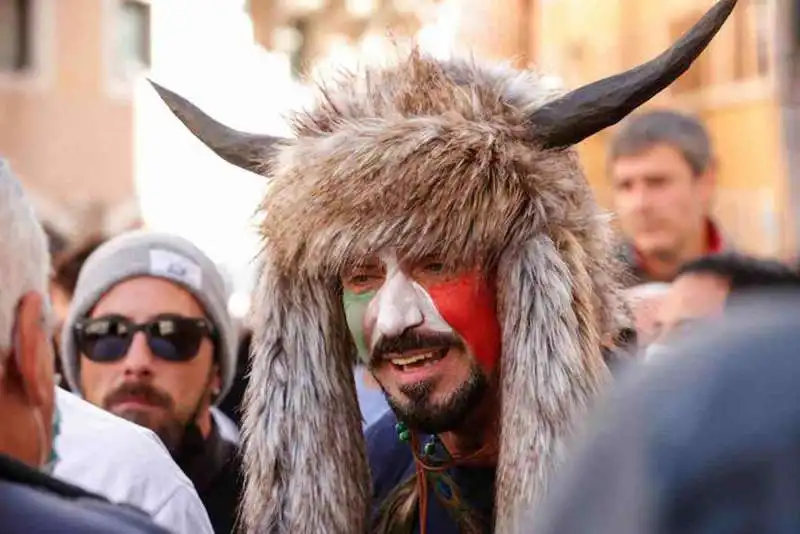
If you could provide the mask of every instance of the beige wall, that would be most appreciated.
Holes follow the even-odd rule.
[[[730,20],[703,56],[694,74],[701,70],[707,83],[703,90],[679,94],[670,89],[645,107],[673,107],[697,113],[705,119],[720,156],[719,191],[715,209],[723,224],[744,249],[757,253],[787,255],[792,251],[788,208],[787,181],[783,157],[773,70],[768,76],[735,80],[735,24]],[[568,89],[624,70],[654,57],[673,42],[675,31],[670,25],[678,20],[695,21],[715,0],[538,0],[526,19],[532,27],[536,42],[527,46],[536,53],[533,63],[543,72],[560,76]],[[486,0],[462,0],[480,5],[464,12],[477,14],[465,27],[479,28],[482,20],[503,26],[499,21],[510,21],[507,33],[497,28],[480,36],[474,32],[464,32],[463,43],[469,43],[478,54],[493,57],[512,57],[526,52],[511,45],[522,11],[504,10],[506,6]],[[610,206],[610,195],[605,170],[605,155],[612,128],[582,143],[578,148],[584,167],[601,203]],[[742,11],[752,0],[742,0],[736,10]],[[756,47],[748,42],[745,48],[751,57]]]
[[[114,92],[105,64],[112,42],[113,0],[37,0],[35,14],[36,71],[30,76],[16,76],[5,74],[0,77],[0,155],[9,158],[28,188],[49,202],[40,204],[59,207],[68,211],[89,201],[101,203],[112,207],[130,200],[134,195],[133,170],[133,112],[130,98]]]

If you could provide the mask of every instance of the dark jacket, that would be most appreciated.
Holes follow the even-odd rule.
[[[373,480],[373,517],[377,516],[377,511],[394,489],[415,475],[414,461],[409,443],[399,441],[396,429],[397,420],[393,412],[389,411],[366,429],[366,435],[368,457]],[[477,512],[485,521],[485,534],[492,532],[491,524],[493,517],[494,483],[495,469],[480,467],[456,467],[447,471],[469,508]],[[461,532],[456,521],[449,510],[442,505],[433,488],[429,488],[427,522],[427,532],[439,534],[457,534]],[[412,532],[419,533],[418,517]]]
[[[145,513],[129,506],[112,504],[103,498],[44,474],[4,455],[0,455],[0,533],[9,534],[55,533],[66,534],[168,534],[168,532],[155,524]]]
[[[207,439],[203,439],[196,427],[190,427],[184,442],[181,453],[174,459],[194,484],[207,512],[216,534],[229,534],[236,531],[238,512],[243,487],[242,480],[242,465],[238,447],[222,438],[216,425],[212,423],[212,429]]]

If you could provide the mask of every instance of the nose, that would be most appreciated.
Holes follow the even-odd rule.
[[[424,316],[417,300],[417,295],[410,280],[401,275],[397,275],[388,281],[381,291],[378,303],[379,308],[377,314],[376,327],[380,335],[388,337],[398,336],[407,330],[420,325],[424,320]]]
[[[123,359],[124,372],[126,376],[146,377],[153,374],[153,365],[154,357],[148,345],[145,334],[141,332],[137,332],[134,336],[127,353]]]

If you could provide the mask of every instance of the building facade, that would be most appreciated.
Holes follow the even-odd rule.
[[[255,41],[268,50],[286,54],[291,58],[294,74],[298,79],[308,80],[314,77],[316,68],[327,60],[340,63],[367,54],[380,56],[390,52],[392,38],[405,38],[416,35],[425,23],[433,17],[440,0],[248,0],[247,4],[253,23]]]
[[[130,88],[134,79],[149,63],[149,3],[141,0],[0,0],[0,156],[9,160],[32,197],[36,208],[51,234],[67,242],[81,239],[87,230],[113,232],[132,223],[138,218],[134,182],[133,109]]]

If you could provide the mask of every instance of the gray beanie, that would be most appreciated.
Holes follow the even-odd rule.
[[[178,236],[141,230],[124,233],[103,244],[88,257],[80,272],[74,294],[62,332],[61,360],[65,376],[73,391],[80,392],[79,359],[73,330],[76,323],[87,315],[106,292],[119,283],[134,277],[147,276],[165,279],[175,283],[188,291],[200,302],[219,335],[219,344],[216,348],[220,364],[221,380],[221,393],[215,400],[218,404],[231,388],[237,366],[237,337],[233,322],[228,311],[226,287],[219,269],[203,252],[190,242]]]

